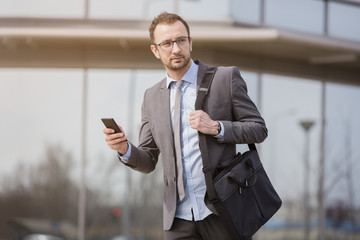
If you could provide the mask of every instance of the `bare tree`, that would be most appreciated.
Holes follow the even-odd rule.
[[[71,154],[67,152],[59,146],[47,146],[43,159],[36,164],[20,164],[11,176],[6,176],[2,183],[3,189],[0,193],[0,226],[5,226],[8,221],[14,219],[26,219],[30,220],[41,219],[50,222],[68,222],[76,229],[79,187],[75,180],[77,171],[76,163],[72,158]],[[124,210],[124,203],[120,196],[116,195],[121,184],[126,184],[122,180],[125,167],[115,159],[108,166],[101,161],[102,166],[94,166],[98,173],[90,175],[97,176],[90,179],[93,184],[88,184],[86,191],[87,200],[86,213],[86,237],[94,239],[122,233],[122,227],[123,216],[116,217],[111,213],[115,206]],[[155,172],[145,175],[131,171],[131,182],[128,182],[131,196],[129,196],[130,202],[128,209],[130,216],[130,224],[132,232],[140,236],[152,236],[161,240],[162,228],[162,184],[161,166]],[[9,230],[0,227],[0,238],[10,238]],[[23,229],[25,234],[35,229]]]
[[[5,177],[3,181],[4,190],[1,194],[0,203],[0,208],[2,211],[0,217],[0,225],[5,226],[7,221],[16,218],[49,219],[59,221],[67,221],[72,222],[76,221],[76,216],[77,188],[71,180],[70,176],[73,162],[70,154],[65,152],[60,146],[51,146],[46,149],[45,159],[38,165],[28,165],[22,164],[18,166],[16,171],[10,176]],[[3,227],[0,231],[0,236],[7,236],[8,234]]]

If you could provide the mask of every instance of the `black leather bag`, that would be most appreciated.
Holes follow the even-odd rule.
[[[214,188],[217,195],[218,201],[214,205],[223,221],[225,222],[234,239],[247,239],[254,235],[278,210],[281,206],[282,202],[280,198],[271,183],[264,169],[254,144],[249,144],[249,151],[242,154],[238,153],[236,157],[229,162],[221,164],[217,169],[217,174],[213,181]]]
[[[261,163],[258,153],[254,144],[248,144],[250,150],[242,154],[239,154],[233,159],[221,163],[214,172],[214,180],[213,178],[211,168],[209,161],[206,140],[206,136],[199,131],[199,142],[203,163],[203,170],[207,187],[206,200],[213,205],[227,229],[230,235],[233,240],[245,240],[251,238],[278,210],[281,206],[282,202],[272,185]],[[206,73],[201,83],[195,105],[196,110],[200,110],[211,85],[211,83],[217,69],[211,67]]]

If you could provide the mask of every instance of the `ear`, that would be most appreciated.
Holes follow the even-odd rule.
[[[160,57],[157,47],[154,45],[152,45],[150,46],[151,50],[155,56],[156,58],[160,59]]]
[[[191,53],[192,51],[192,38],[190,36],[190,42],[189,49]]]

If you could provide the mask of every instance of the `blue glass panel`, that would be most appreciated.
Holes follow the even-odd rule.
[[[267,25],[296,30],[309,32],[323,34],[323,28],[324,6],[322,1],[315,1],[281,0],[266,0],[265,3],[265,24]]]
[[[330,3],[329,6],[329,35],[336,37],[343,38],[360,41],[360,29],[359,25],[360,21],[360,7],[356,7],[356,6],[337,3]]]

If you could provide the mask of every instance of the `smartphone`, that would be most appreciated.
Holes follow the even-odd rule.
[[[111,129],[115,130],[115,133],[120,133],[122,132],[113,118],[103,118],[101,119],[104,124],[107,128],[111,128]]]

